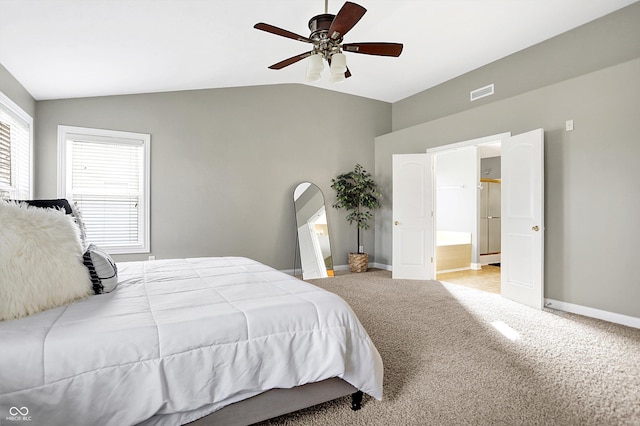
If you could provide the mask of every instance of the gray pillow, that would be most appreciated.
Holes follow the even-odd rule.
[[[102,249],[93,244],[89,244],[87,249],[83,256],[83,263],[88,268],[95,294],[108,293],[112,291],[117,287],[118,281],[116,264],[110,256]]]

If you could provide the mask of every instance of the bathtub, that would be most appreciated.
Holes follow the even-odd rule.
[[[470,269],[471,265],[471,254],[472,250],[471,237],[471,233],[463,232],[441,231],[436,231],[436,272],[446,272],[459,270]]]

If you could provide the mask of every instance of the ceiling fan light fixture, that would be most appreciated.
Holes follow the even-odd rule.
[[[343,38],[365,14],[366,8],[347,0],[336,15],[328,14],[328,0],[325,0],[325,13],[312,17],[309,21],[308,26],[311,33],[306,37],[272,25],[261,22],[253,26],[257,29],[277,35],[313,45],[311,50],[276,63],[268,67],[270,69],[279,70],[309,57],[306,77],[306,81],[316,81],[320,79],[324,66],[323,61],[327,60],[329,64],[331,82],[339,82],[351,77],[352,75],[346,64],[346,57],[342,52],[348,52],[369,55],[399,57],[404,46],[400,43],[380,42],[364,42],[343,44]]]
[[[332,73],[330,78],[330,82],[333,83],[338,83],[343,82],[346,78],[344,73]]]
[[[305,79],[309,82],[315,82],[321,79],[321,74],[319,73],[313,73],[307,72]]]
[[[342,53],[334,53],[331,57],[331,63],[330,68],[332,74],[344,74],[347,70],[346,60],[346,56]]]
[[[309,71],[313,72],[314,73],[320,73],[322,72],[324,68],[324,64],[322,55],[317,53],[312,55],[309,58]]]
[[[318,54],[312,54],[309,58],[306,77],[306,80],[311,82],[318,81],[324,68],[324,65],[322,55]]]

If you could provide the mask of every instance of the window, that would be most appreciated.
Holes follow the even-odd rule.
[[[32,194],[32,118],[18,106],[0,91],[0,198],[25,199],[30,199]]]
[[[95,244],[112,254],[135,253],[145,253],[150,251],[149,200],[149,165],[150,135],[146,134],[65,126],[58,126],[59,181],[58,186],[59,196],[69,199],[77,206],[86,228],[87,241]]]

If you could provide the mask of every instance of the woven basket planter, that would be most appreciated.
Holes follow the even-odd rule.
[[[351,272],[366,272],[368,268],[368,253],[349,253],[349,267]]]

